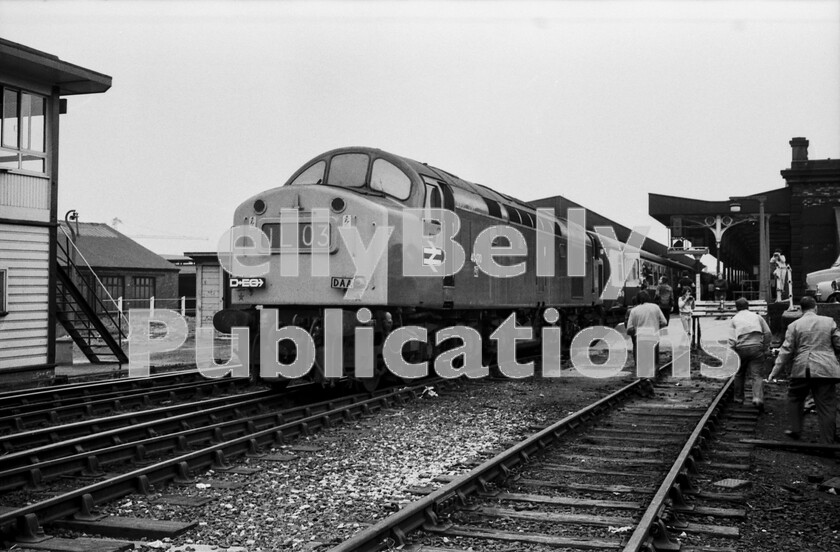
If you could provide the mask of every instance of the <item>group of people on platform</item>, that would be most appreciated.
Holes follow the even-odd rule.
[[[781,250],[777,249],[770,260],[771,278],[769,283],[771,299],[780,302],[789,298],[791,293],[791,270]],[[717,302],[725,301],[731,297],[730,291],[741,294],[741,296],[757,298],[759,290],[756,280],[747,280],[735,286],[739,289],[733,289],[723,273],[718,272],[714,278],[706,283],[704,289],[709,299],[713,298]],[[655,282],[649,274],[642,282],[648,294],[664,299],[670,296],[673,291],[669,285],[667,277],[663,277]],[[677,291],[681,294],[687,287],[692,289],[693,295],[695,284],[685,271],[678,283]],[[668,288],[664,291],[663,283]]]
[[[837,407],[836,384],[840,382],[840,364],[836,355],[840,352],[840,331],[832,317],[816,315],[816,300],[807,295],[800,300],[801,316],[790,324],[774,362],[771,347],[772,333],[765,319],[758,314],[749,310],[750,304],[746,297],[735,300],[736,313],[729,322],[729,345],[739,356],[740,366],[734,380],[735,401],[743,404],[747,380],[752,385],[752,401],[760,413],[764,411],[764,384],[774,380],[785,370],[790,370],[787,398],[789,428],[784,432],[788,437],[799,440],[802,436],[806,398],[811,394],[819,421],[819,442],[833,445],[836,441],[836,423]],[[664,276],[653,294],[645,290],[639,292],[636,306],[630,310],[627,320],[627,332],[633,342],[634,358],[636,353],[636,335],[641,328],[649,328],[655,332],[667,326],[674,306],[674,292]],[[691,336],[691,317],[695,302],[691,282],[686,276],[679,281],[681,292],[676,301],[685,333]],[[771,373],[765,375],[772,364]]]

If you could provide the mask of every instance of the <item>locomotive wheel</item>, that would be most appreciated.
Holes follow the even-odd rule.
[[[354,388],[359,392],[372,393],[378,388],[382,377],[382,373],[378,372],[371,378],[354,378],[353,381]]]
[[[249,373],[249,381],[253,384],[260,382],[260,339],[258,334],[254,339],[251,346]],[[279,392],[284,390],[289,384],[290,380],[284,379],[268,382],[267,382],[272,391]]]
[[[373,393],[380,385],[380,383],[385,375],[389,373],[384,361],[380,354],[374,367],[374,375],[370,378],[353,378],[354,386],[359,392]]]
[[[396,375],[389,371],[383,376],[382,381],[387,384],[397,384],[408,385],[412,380],[407,379]]]

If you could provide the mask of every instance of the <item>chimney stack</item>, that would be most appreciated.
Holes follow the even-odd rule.
[[[808,161],[808,149],[809,141],[803,137],[794,137],[789,143],[792,149],[792,165],[800,163],[804,163]]]

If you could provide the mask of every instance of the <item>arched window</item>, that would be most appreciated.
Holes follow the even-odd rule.
[[[291,185],[302,185],[319,184],[323,182],[324,173],[326,165],[325,161],[318,161],[312,165],[299,175],[295,180],[291,182]]]
[[[372,190],[381,191],[400,200],[404,200],[408,199],[411,189],[411,182],[408,176],[401,170],[391,163],[383,159],[376,159],[373,164],[370,186]]]

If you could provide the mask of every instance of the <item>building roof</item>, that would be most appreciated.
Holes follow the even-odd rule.
[[[672,216],[695,216],[702,217],[723,214],[729,214],[733,203],[743,204],[740,213],[758,213],[758,198],[764,198],[764,209],[766,214],[784,215],[788,214],[790,209],[790,188],[780,188],[766,192],[740,197],[734,201],[728,198],[721,200],[711,201],[689,198],[682,196],[670,196],[659,194],[649,193],[649,215],[670,228]]]
[[[195,261],[191,258],[185,255],[161,254],[160,256],[162,257],[179,269],[179,274],[184,275],[195,274],[196,272]]]
[[[78,227],[78,232],[75,237],[75,244],[86,262],[94,269],[128,269],[177,272],[179,269],[164,258],[148,249],[104,223],[73,223],[69,225],[62,221],[60,225],[63,232],[59,232],[59,239],[64,239],[65,234],[72,235]]]
[[[0,38],[0,74],[12,74],[58,87],[61,96],[80,94],[101,93],[106,91],[111,87],[112,77],[76,65],[61,61],[57,56],[43,52]]]
[[[737,268],[751,274],[760,263],[758,216],[763,202],[763,211],[767,215],[769,239],[774,248],[790,249],[790,220],[791,188],[785,187],[747,196],[741,196],[709,201],[676,196],[649,193],[649,214],[670,229],[672,239],[681,238],[687,240],[694,247],[705,247],[726,266]],[[713,232],[716,216],[720,216],[725,230],[720,244],[720,252]],[[738,211],[732,210],[737,203]]]

